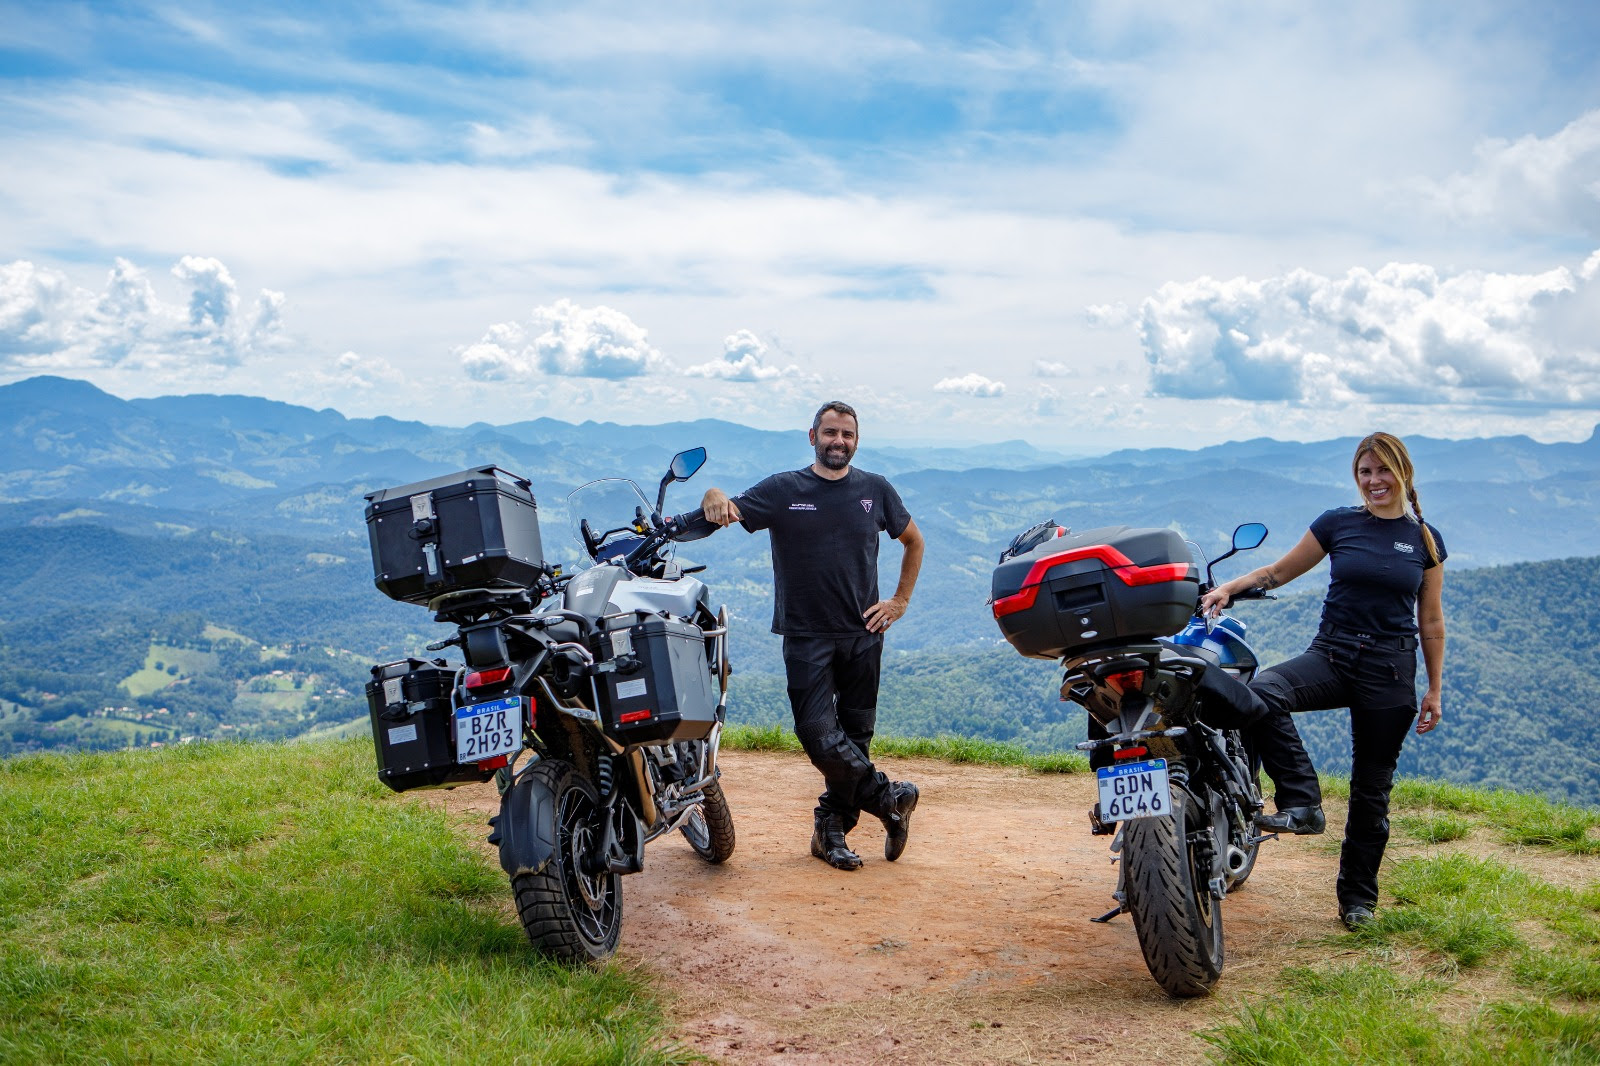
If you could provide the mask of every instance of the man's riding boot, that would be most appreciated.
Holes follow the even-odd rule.
[[[815,815],[814,834],[810,844],[813,856],[840,870],[856,870],[863,865],[861,858],[848,847],[840,816],[836,814]]]
[[[910,816],[918,804],[919,790],[915,784],[908,782],[891,782],[889,789],[886,808],[879,816],[885,826],[886,834],[884,848],[885,858],[889,861],[896,861],[905,850],[909,835]]]

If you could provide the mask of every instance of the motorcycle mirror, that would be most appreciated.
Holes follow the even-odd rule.
[[[692,449],[681,452],[674,456],[669,467],[669,473],[672,480],[679,481],[688,480],[705,464],[708,455],[704,446]]]
[[[669,484],[675,481],[685,481],[694,475],[706,462],[707,452],[703,446],[677,453],[671,460],[667,474],[661,479],[655,509],[656,513],[660,514],[664,505],[666,489]]]
[[[1253,549],[1260,546],[1267,538],[1268,528],[1262,523],[1247,523],[1240,525],[1235,529],[1232,542],[1234,550],[1238,551]]]

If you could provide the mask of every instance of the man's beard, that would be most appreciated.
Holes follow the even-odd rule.
[[[829,445],[819,444],[815,446],[816,457],[818,462],[828,469],[833,470],[842,470],[849,466],[855,450],[843,445],[835,444]]]

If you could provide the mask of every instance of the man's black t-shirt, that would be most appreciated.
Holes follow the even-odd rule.
[[[775,582],[774,632],[785,636],[808,637],[856,636],[865,632],[864,611],[879,600],[877,562],[880,530],[898,539],[911,519],[899,495],[883,476],[851,467],[843,478],[828,481],[809,468],[772,475],[735,497],[745,528],[751,532],[770,530]]]
[[[1331,575],[1322,615],[1322,626],[1383,637],[1411,636],[1417,633],[1416,602],[1425,570],[1437,564],[1429,562],[1420,524],[1410,517],[1387,519],[1374,516],[1361,506],[1329,509],[1311,523],[1310,531],[1330,557]],[[1443,540],[1436,529],[1429,524],[1440,563],[1448,556]]]

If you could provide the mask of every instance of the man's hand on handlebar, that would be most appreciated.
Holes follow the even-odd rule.
[[[736,503],[717,488],[713,487],[707,490],[702,499],[702,507],[706,519],[722,527],[742,520],[742,516]]]

